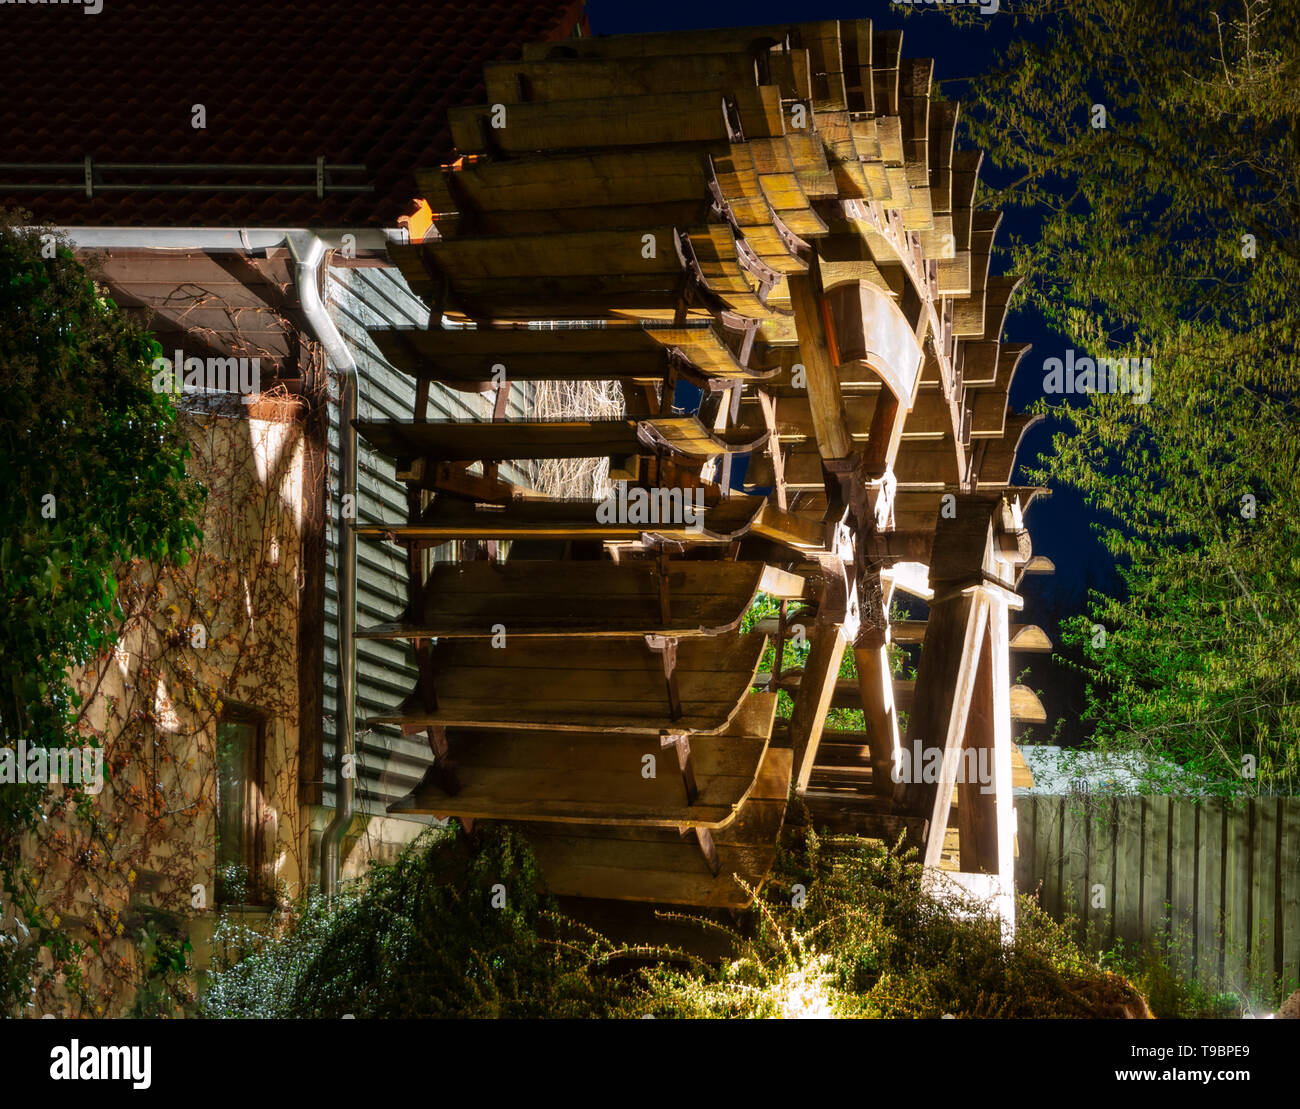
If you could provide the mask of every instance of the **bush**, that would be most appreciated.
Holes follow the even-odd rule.
[[[621,946],[558,915],[551,899],[539,894],[537,868],[523,840],[506,827],[481,827],[472,839],[447,831],[427,833],[390,866],[376,868],[364,886],[354,886],[330,903],[316,897],[300,905],[273,939],[223,929],[218,942],[235,944],[236,954],[218,961],[202,1004],[207,1016],[356,1017],[940,1017],[1074,1017],[1144,1015],[1145,1002],[1129,982],[1092,964],[1059,925],[1022,898],[1015,941],[1004,945],[999,922],[973,914],[977,906],[940,905],[919,892],[919,866],[907,856],[859,840],[848,854],[832,854],[812,835],[794,834],[766,891],[732,929],[694,914],[664,914],[729,936],[735,956],[714,966],[682,950]]]
[[[612,987],[587,973],[595,951],[556,940],[553,922],[559,919],[538,891],[536,865],[523,842],[506,827],[480,831],[472,839],[448,830],[433,830],[412,844],[394,864],[375,868],[364,885],[353,885],[332,902],[316,896],[301,904],[279,936],[269,939],[223,926],[216,941],[252,951],[239,961],[220,960],[203,999],[203,1011],[211,1016],[396,1018],[598,1016],[608,1013]]]

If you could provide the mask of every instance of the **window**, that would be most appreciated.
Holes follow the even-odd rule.
[[[262,862],[261,825],[261,789],[265,723],[259,713],[240,707],[228,705],[217,727],[216,776],[216,903],[221,904],[260,904],[267,900]]]

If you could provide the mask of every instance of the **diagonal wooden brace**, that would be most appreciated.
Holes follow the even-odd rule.
[[[702,827],[695,827],[683,826],[678,829],[680,838],[684,838],[689,834],[694,833],[699,847],[704,857],[712,877],[717,878],[721,868],[720,859],[710,830]]]
[[[675,749],[688,804],[693,804],[697,799],[699,793],[692,762],[689,735],[682,733],[669,733],[661,736],[661,749],[672,745]]]
[[[694,830],[697,842],[703,854],[712,876],[716,878],[721,868],[719,856],[710,829],[696,826]]]
[[[677,649],[677,638],[672,636],[648,635],[644,637],[651,650],[661,655],[669,703],[670,720],[678,720],[683,713],[676,671]]]

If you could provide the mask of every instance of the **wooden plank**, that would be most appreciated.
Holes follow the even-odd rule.
[[[803,795],[812,825],[816,830],[834,835],[846,835],[880,840],[891,848],[904,833],[918,841],[924,838],[925,819],[880,811],[871,805],[872,799],[856,795],[823,792],[811,788]]]
[[[718,92],[758,84],[754,59],[741,54],[710,53],[669,56],[647,56],[614,60],[599,58],[490,62],[483,67],[488,101],[505,104],[647,96],[667,93]]]
[[[353,420],[360,434],[377,450],[392,457],[456,461],[475,461],[485,459],[541,459],[630,455],[638,451],[635,420],[578,421],[566,420],[544,421],[472,422],[389,420]]]
[[[606,329],[577,330],[565,333],[510,329],[402,330],[374,329],[369,333],[387,361],[410,375],[456,388],[480,391],[503,380],[661,379],[667,367],[666,352],[641,332]]]
[[[505,113],[495,113],[505,126],[492,128],[492,105],[450,109],[447,116],[458,153],[490,153],[492,145],[509,154],[637,145],[721,142],[730,138],[719,95],[714,92],[690,92],[509,105]],[[735,99],[739,121],[746,137],[778,136],[784,133],[779,90],[774,86],[728,89]]]
[[[1169,846],[1170,823],[1170,798],[1166,796],[1152,796],[1145,799],[1144,807],[1143,860],[1141,923],[1144,935],[1153,936],[1167,923],[1166,907],[1170,866]]]
[[[729,543],[741,538],[764,507],[764,497],[731,496],[705,509],[703,529],[672,523],[603,522],[597,518],[598,502],[571,500],[515,500],[506,505],[475,505],[447,497],[438,497],[416,525],[384,523],[356,526],[358,537],[406,543],[441,542],[456,539],[554,539],[581,541],[632,542],[647,534],[693,543]]]
[[[1013,744],[1011,750],[1012,776],[1012,788],[1033,788],[1034,782],[1032,771],[1027,763],[1019,746]]]
[[[1009,650],[1025,653],[1050,653],[1053,648],[1051,641],[1043,630],[1036,625],[1024,624],[1011,624]]]
[[[1065,808],[1069,802],[1068,798],[1051,796],[1037,798],[1038,805],[1035,850],[1035,871],[1041,882],[1040,905],[1049,913],[1059,918],[1063,907],[1061,874],[1063,865],[1062,834]]]
[[[792,307],[799,338],[800,351],[806,372],[807,389],[820,456],[826,459],[843,459],[848,457],[853,448],[836,369],[839,360],[832,355],[820,300],[810,277],[795,275],[788,279]]]
[[[662,417],[640,421],[637,426],[638,440],[645,445],[662,448],[692,459],[712,458],[729,453],[748,454],[765,446],[768,437],[766,430],[737,427],[719,431],[708,428],[695,416],[687,417]]]
[[[1093,802],[1093,837],[1089,864],[1088,919],[1094,926],[1099,947],[1107,947],[1113,941],[1115,920],[1114,907],[1118,882],[1116,866],[1116,827],[1112,802]],[[1099,892],[1103,899],[1101,905],[1093,905]]]
[[[1116,870],[1114,887],[1107,891],[1113,905],[1116,935],[1129,941],[1142,941],[1141,916],[1144,799],[1140,797],[1121,797],[1113,799],[1118,811]]]
[[[697,380],[759,381],[779,372],[775,361],[770,369],[759,368],[775,356],[763,351],[751,359],[751,366],[742,366],[712,328],[670,328],[610,327],[542,330],[515,328],[431,329],[371,329],[371,337],[389,362],[415,377],[440,382],[455,388],[480,391],[503,380],[604,380],[608,379],[661,380],[672,359],[685,376]]]
[[[1074,915],[1078,923],[1075,938],[1082,940],[1082,929],[1088,913],[1090,877],[1090,832],[1089,809],[1082,798],[1066,798],[1062,816],[1062,897],[1064,910]]]
[[[1300,798],[1286,797],[1281,800],[1282,839],[1279,854],[1274,864],[1278,869],[1281,894],[1282,967],[1293,979],[1300,976],[1300,866],[1295,865],[1295,860],[1300,859]]]
[[[666,576],[671,602],[670,619],[663,621],[660,604],[661,571],[654,561],[526,561],[501,563],[488,562],[448,563],[435,566],[426,583],[424,608],[412,620],[360,629],[357,638],[402,638],[587,635],[633,637],[641,635],[709,636],[735,630],[770,570],[803,584],[801,579],[758,563],[722,561],[672,561]]]
[[[1007,927],[1014,928],[1014,864],[1015,842],[1012,753],[1012,719],[1009,700],[1010,673],[1008,643],[1008,600],[996,590],[983,589],[989,622],[987,634],[990,643],[993,728],[992,738],[993,804],[987,813],[995,825],[996,870],[1001,898],[1000,903]]]
[[[1185,954],[1191,966],[1196,958],[1196,883],[1198,858],[1200,847],[1197,831],[1197,804],[1189,801],[1178,801],[1170,806],[1170,817],[1172,825],[1171,868],[1171,918],[1174,929],[1181,932],[1185,946]]]
[[[755,694],[748,697],[730,725],[719,735],[694,737],[690,756],[700,789],[695,800],[688,804],[680,780],[655,737],[571,732],[448,731],[448,741],[459,789],[453,797],[444,792],[434,768],[408,796],[390,806],[388,812],[568,823],[625,824],[652,827],[721,827],[733,820],[754,787],[776,714],[776,694]],[[645,776],[646,755],[654,758],[655,776]]]
[[[901,744],[895,703],[891,663],[887,646],[879,648],[855,648],[854,653],[858,678],[858,690],[870,744],[873,775],[873,792],[881,796],[893,794],[890,776],[899,754]]]
[[[524,826],[549,890],[558,895],[744,909],[753,898],[735,881],[737,877],[758,890],[772,866],[789,788],[793,753],[788,748],[767,748],[754,788],[735,819],[713,835],[720,865],[716,878],[692,839],[684,839],[671,830],[567,826]]]
[[[478,234],[494,234],[666,225],[691,227],[707,218],[708,198],[707,148],[691,147],[588,151],[570,156],[553,155],[471,163],[457,172],[446,168],[416,171],[417,188],[437,210],[468,208]],[[673,212],[686,215],[685,219],[673,218]]]
[[[1046,711],[1034,691],[1029,687],[1021,684],[1011,686],[1010,695],[1011,717],[1012,721],[1027,723],[1046,723],[1047,719]]]
[[[787,571],[775,566],[765,565],[759,585],[759,590],[778,599],[789,600],[812,599],[812,593],[808,581],[801,575]]]
[[[1202,849],[1198,862],[1197,942],[1198,946],[1197,972],[1205,981],[1216,982],[1221,980],[1223,948],[1222,943],[1222,913],[1224,906],[1223,866],[1225,845],[1224,836],[1224,802],[1217,799],[1209,799],[1201,803],[1201,837]]]
[[[982,772],[994,770],[988,764],[996,743],[994,714],[993,646],[991,634],[986,634],[979,650],[960,751],[963,763],[958,768],[956,787],[961,871],[971,873],[998,873],[997,812],[996,782],[982,780]]]
[[[1254,831],[1249,870],[1252,887],[1250,922],[1250,943],[1253,959],[1257,966],[1272,968],[1274,974],[1282,974],[1284,965],[1281,956],[1281,891],[1279,876],[1281,860],[1277,853],[1277,839],[1281,824],[1282,798],[1257,798],[1248,803],[1253,813]]]
[[[930,838],[923,861],[926,866],[938,866],[941,843],[936,831],[946,826],[959,760],[948,756],[947,751],[959,749],[964,733],[978,659],[986,630],[987,616],[986,601],[978,595],[960,594],[932,606],[917,673],[915,702],[910,713],[904,750],[911,751],[918,739],[923,749],[938,748],[942,761],[939,782],[926,782],[915,766],[910,780],[896,786],[894,799],[904,813],[930,816]]]
[[[836,678],[831,696],[830,708],[860,710],[864,707],[861,686],[858,678]],[[892,703],[898,711],[911,712],[915,694],[915,681],[910,679],[892,679],[890,683]],[[802,690],[804,673],[801,669],[783,671],[775,686],[793,696]],[[756,678],[756,684],[763,685],[772,675],[760,671]]]
[[[1034,849],[1037,836],[1037,819],[1041,798],[1030,795],[1018,797],[1015,804],[1018,846],[1015,871],[1017,893],[1033,896],[1038,884],[1038,879],[1035,869]]]
[[[618,276],[655,279],[648,287],[658,288],[662,279],[680,274],[680,263],[673,248],[673,227],[661,226],[644,229],[609,230],[435,240],[408,247],[392,243],[390,253],[399,264],[413,257],[434,264],[458,285],[486,279],[551,279]],[[654,253],[648,251],[643,235],[654,236]],[[625,288],[639,287],[629,282]]]
[[[826,527],[820,520],[810,519],[807,515],[781,510],[774,504],[768,501],[753,520],[752,530],[755,535],[792,547],[809,551],[826,550]]]
[[[418,458],[441,461],[574,458],[630,455],[644,452],[650,443],[668,447],[689,458],[709,458],[730,452],[746,452],[762,445],[764,432],[755,440],[751,431],[743,429],[719,433],[704,427],[695,416],[609,421],[543,420],[487,422],[390,420],[354,420],[355,427],[377,450],[396,458]]]
[[[715,733],[726,727],[749,692],[767,638],[763,636],[735,635],[707,640],[685,640],[677,646],[676,680],[684,713],[677,720],[671,715],[661,658],[643,642],[558,638],[540,650],[527,638],[509,640],[500,649],[483,640],[441,640],[430,652],[438,708],[427,710],[423,678],[398,712],[375,715],[368,722],[421,727],[429,726],[591,731],[616,733],[661,734]]]
[[[1251,847],[1253,834],[1253,807],[1248,803],[1238,803],[1228,808],[1227,833],[1224,846],[1226,860],[1224,894],[1224,927],[1226,968],[1230,978],[1248,982],[1251,955],[1252,899]]]
[[[804,678],[795,697],[789,729],[794,755],[794,787],[801,796],[808,786],[825,722],[833,697],[841,659],[847,644],[841,625],[818,623],[809,636],[809,652],[804,665]]]

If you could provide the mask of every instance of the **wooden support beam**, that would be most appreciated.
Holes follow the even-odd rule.
[[[840,624],[819,624],[813,627],[809,640],[810,648],[804,667],[790,722],[789,732],[794,752],[795,790],[801,796],[808,786],[825,722],[836,689],[836,678],[847,642]]]
[[[931,831],[923,860],[926,866],[938,866],[942,846],[942,832],[947,823],[975,677],[976,665],[985,634],[986,602],[976,591],[959,593],[932,605],[918,668],[915,696],[903,749],[902,781],[895,785],[894,798],[899,811],[929,818]],[[938,749],[942,769],[938,782],[927,782],[920,766],[911,764],[916,741],[920,741],[923,761],[927,750]]]
[[[650,649],[659,655],[662,663],[669,708],[670,720],[678,720],[683,715],[682,703],[676,674],[677,654],[677,639],[671,636],[647,635],[645,640]],[[682,756],[680,744],[678,750],[680,760]],[[689,749],[685,758],[689,758]],[[685,766],[682,773],[686,774]],[[691,788],[688,783],[688,793]]]
[[[957,789],[957,801],[960,853],[960,869],[964,872],[996,873],[998,869],[996,781],[982,779],[984,773],[994,776],[995,768],[992,764],[996,743],[994,711],[992,635],[986,635],[980,651],[961,752],[963,760],[959,770]]]
[[[994,734],[994,755],[993,759],[997,862],[996,869],[1006,912],[1011,914],[1010,924],[1014,926],[1015,817],[1014,800],[1015,771],[1013,767],[1012,718],[1010,707],[1009,609],[1002,596],[994,594],[989,597],[989,634],[991,638],[991,650]]]
[[[877,648],[855,648],[854,652],[861,700],[871,754],[873,792],[881,796],[892,795],[892,774],[899,755],[900,742],[896,708],[894,701],[894,687],[887,647]]]
[[[808,396],[820,455],[823,459],[840,460],[848,458],[853,449],[852,436],[849,429],[836,368],[839,361],[832,351],[824,317],[823,304],[811,275],[792,275],[787,279],[799,341],[800,352],[805,369]]]
[[[721,863],[712,833],[709,829],[697,825],[693,830],[698,844],[708,866],[710,874],[715,878],[720,874]]]
[[[776,407],[772,397],[765,391],[759,388],[757,395],[762,414],[764,425],[769,433],[768,452],[771,460],[773,475],[773,491],[777,508],[783,512],[787,510],[788,504],[785,483],[782,449],[776,433]]]
[[[900,643],[921,643],[926,635],[927,620],[902,620],[891,623],[890,630],[892,641]]]
[[[674,747],[688,804],[694,804],[700,794],[691,757],[690,736],[684,734],[669,734],[661,737],[661,747]]]
[[[768,502],[754,518],[750,529],[754,535],[762,537],[795,549],[813,551],[826,549],[826,530],[824,524],[800,513],[784,510]]]

